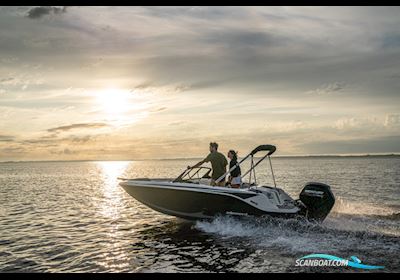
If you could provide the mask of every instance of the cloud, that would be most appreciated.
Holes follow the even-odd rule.
[[[216,80],[206,80],[192,83],[187,87],[191,89],[189,90],[197,90],[211,88],[223,85],[228,83],[233,80],[231,79],[220,79]]]
[[[53,14],[61,14],[66,12],[67,11],[67,7],[65,6],[61,8],[52,6],[39,6],[41,7],[36,7],[31,9],[28,11],[26,16],[29,18],[33,19],[37,19],[42,17],[46,15]]]
[[[145,93],[178,93],[187,91],[191,89],[191,86],[183,83],[159,83],[147,81],[134,86],[129,92],[133,92],[138,93],[136,92]]]
[[[353,117],[348,118],[344,117],[346,118],[341,118],[336,121],[335,122],[333,126],[335,128],[339,130],[348,129],[353,129],[361,126],[365,126],[369,124],[369,122],[363,119],[361,119]]]
[[[74,150],[72,150],[68,148],[65,148],[61,150],[49,150],[50,155],[51,154],[60,156],[61,155],[65,155],[69,156],[70,155],[74,155],[79,154],[79,152]]]
[[[320,87],[314,90],[311,90],[305,93],[312,95],[320,95],[324,96],[325,95],[340,94],[346,88],[346,84],[342,82],[334,82],[336,83],[332,83],[324,84]]]
[[[370,117],[343,117],[336,120],[332,126],[334,128],[346,132],[346,133],[352,131],[359,133],[360,131],[369,132],[377,131],[382,132],[386,131],[391,128],[394,133],[400,126],[400,114],[395,113],[393,114],[386,114],[386,116],[380,117],[368,116]]]
[[[394,153],[400,151],[400,136],[393,135],[395,136],[376,137],[366,138],[361,138],[349,140],[325,141],[317,141],[304,144],[299,146],[307,152],[305,153],[324,154],[347,154],[370,153]]]
[[[83,65],[82,66],[81,68],[87,70],[92,70],[94,68],[100,67],[104,62],[103,58],[99,57],[101,58],[99,58],[95,60],[90,62]]]
[[[7,85],[11,83],[16,79],[12,77],[7,77],[9,78],[4,78],[0,79],[0,84],[3,85]]]
[[[6,135],[0,135],[0,142],[10,142],[14,141],[15,137],[14,136]]]
[[[198,90],[216,87],[225,84],[233,79],[227,79],[219,78],[221,79],[209,80],[201,80],[190,83],[189,82],[183,83],[179,82],[175,83],[163,83],[159,82],[159,83],[147,81],[134,86],[131,92],[138,91],[136,90],[147,92],[156,91],[160,92],[177,93],[189,91]]]
[[[232,28],[228,30],[222,29],[215,31],[211,31],[205,34],[204,41],[213,45],[216,46],[222,47],[226,50],[234,50],[236,51],[241,50],[248,51],[250,48],[257,47],[261,50],[264,48],[278,47],[283,46],[289,41],[290,41],[288,37],[283,37],[277,34],[264,31],[256,31],[237,29],[232,29]]]
[[[14,56],[5,56],[7,57],[2,57],[0,58],[0,62],[6,64],[10,64],[15,63],[19,61],[19,58]]]
[[[295,131],[299,131],[306,130],[311,128],[310,124],[300,120],[296,120],[294,121],[289,121],[283,122],[281,121],[267,122],[264,127],[266,129],[269,131],[273,131],[279,133],[283,133]]]
[[[30,87],[38,87],[44,84],[44,80],[42,74],[37,69],[41,67],[37,65],[24,64],[17,73],[13,72],[5,77],[0,77],[0,86],[4,89],[9,91],[16,90],[24,90]],[[11,72],[9,67],[5,67],[7,71]],[[2,69],[0,64],[0,74]]]
[[[75,135],[70,135],[66,137],[59,138],[57,134],[57,132],[55,132],[49,135],[45,135],[37,138],[27,139],[17,142],[18,143],[22,145],[34,145],[37,147],[57,147],[61,145],[72,145],[74,146],[79,145],[83,145],[95,140],[98,136],[90,135],[77,136]]]
[[[168,126],[179,126],[188,122],[183,121],[174,121],[169,123],[168,122]]]
[[[385,76],[389,79],[393,79],[398,80],[400,79],[400,73],[390,73]]]
[[[152,112],[158,112],[163,111],[167,109],[167,107],[162,107],[149,111]]]
[[[386,127],[399,126],[400,124],[400,114],[388,114],[385,119],[384,124]]]
[[[78,152],[74,151],[73,151],[67,148],[66,147],[63,151],[63,153],[68,155],[72,154],[76,154]]]
[[[95,138],[94,136],[86,135],[81,137],[73,136],[66,139],[70,140],[73,143],[85,143],[89,141],[94,138]]]
[[[75,124],[63,126],[47,129],[48,133],[49,132],[68,131],[74,129],[88,128],[91,129],[99,128],[108,127],[109,125],[105,123],[78,123],[80,124]]]
[[[366,137],[370,136],[372,138],[380,136],[387,136],[400,133],[400,132],[394,124],[395,119],[388,120],[388,116],[383,115],[378,115],[376,116],[373,115],[369,116],[362,116],[344,117],[337,119],[330,127],[334,130],[329,130],[329,126],[327,128],[332,134],[333,139],[338,139],[337,137],[344,139],[354,139]],[[389,124],[390,120],[393,123]]]
[[[6,148],[2,148],[1,147],[0,152],[5,154],[10,153],[18,153],[27,152],[25,151],[27,150],[22,147],[4,147]]]

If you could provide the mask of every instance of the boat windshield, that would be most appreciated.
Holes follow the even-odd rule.
[[[211,168],[207,167],[199,166],[201,167],[198,167],[187,169],[174,180],[172,181],[175,182],[182,182],[199,183],[201,178],[202,179],[208,179],[212,178],[210,176]]]

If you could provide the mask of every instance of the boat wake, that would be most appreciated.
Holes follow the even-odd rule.
[[[378,262],[382,262],[388,266],[399,267],[397,257],[400,250],[400,236],[399,213],[392,213],[386,208],[384,218],[372,214],[363,216],[363,212],[358,212],[357,215],[349,214],[341,204],[322,224],[309,222],[304,219],[286,219],[274,218],[240,219],[232,217],[222,216],[208,222],[200,221],[195,224],[195,228],[208,234],[213,234],[224,240],[232,240],[236,242],[242,242],[244,246],[250,246],[259,250],[268,250],[268,252],[274,252],[282,256],[288,256],[299,257],[306,254],[318,253],[335,254],[344,257],[355,255]],[[383,214],[384,210],[380,209],[379,215]],[[365,204],[364,208],[370,210]]]

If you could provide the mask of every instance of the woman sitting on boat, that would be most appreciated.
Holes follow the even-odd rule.
[[[231,187],[234,188],[240,188],[242,182],[241,177],[241,171],[240,166],[238,166],[230,172],[230,175],[228,181],[229,182]],[[230,160],[229,169],[230,169],[236,165],[237,163],[237,152],[233,151],[235,150],[230,150],[227,155]]]

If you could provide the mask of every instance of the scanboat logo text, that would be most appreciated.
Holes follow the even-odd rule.
[[[346,266],[363,269],[381,269],[385,266],[377,266],[362,264],[360,259],[354,256],[350,256],[350,260],[348,260],[331,255],[323,254],[311,254],[296,260],[296,266],[314,266],[312,267],[319,266]]]

